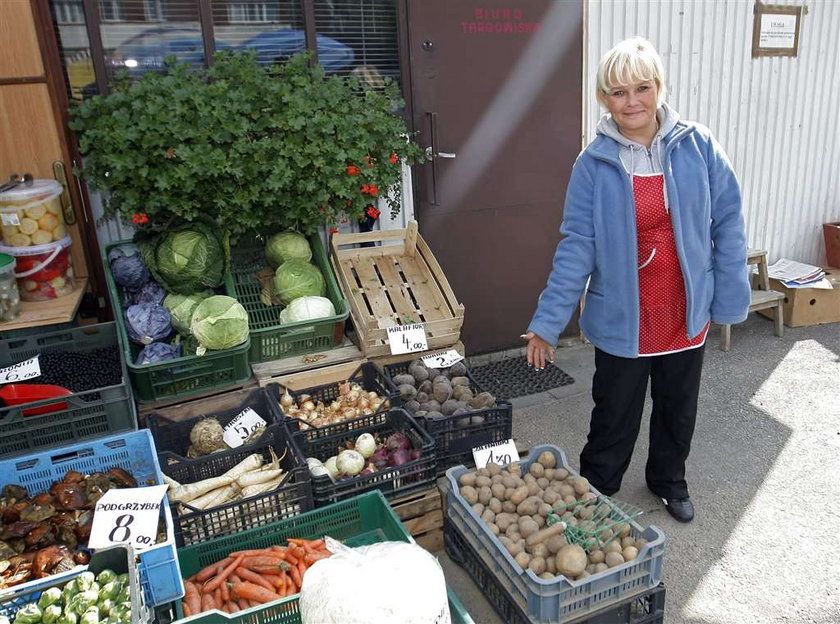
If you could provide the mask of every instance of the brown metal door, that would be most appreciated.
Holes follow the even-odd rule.
[[[415,167],[415,205],[421,230],[441,264],[457,296],[467,307],[462,339],[471,354],[522,344],[518,336],[525,330],[550,269],[552,255],[559,238],[563,199],[571,167],[581,147],[582,33],[582,3],[578,0],[529,0],[511,1],[420,0],[408,2],[408,14],[413,120],[418,142],[438,155],[433,161]]]

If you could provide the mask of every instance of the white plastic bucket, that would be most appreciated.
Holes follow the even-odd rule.
[[[68,235],[56,242],[25,247],[16,247],[0,246],[0,252],[13,256],[15,260],[15,274],[21,299],[27,301],[40,301],[54,299],[72,293],[75,288],[74,273],[70,248],[72,241]]]
[[[10,247],[24,247],[44,245],[57,242],[64,238],[67,234],[60,198],[63,190],[57,181],[49,179],[39,179],[33,181],[32,185],[21,185],[0,194],[0,230],[2,230],[3,245]]]

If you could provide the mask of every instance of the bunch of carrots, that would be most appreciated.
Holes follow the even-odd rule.
[[[310,540],[290,538],[286,546],[277,545],[262,549],[232,552],[223,560],[209,565],[185,581],[185,595],[182,605],[185,617],[215,609],[229,613],[233,613],[293,595],[300,591],[303,576],[308,568],[317,561],[329,557],[332,553],[327,550],[323,539]]]

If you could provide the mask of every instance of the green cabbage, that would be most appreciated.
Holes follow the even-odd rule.
[[[309,262],[312,256],[312,252],[309,244],[305,236],[296,232],[288,231],[273,235],[266,244],[266,258],[270,266],[275,269],[281,265],[286,261],[292,259],[300,259]]]
[[[155,279],[170,293],[187,294],[195,293],[207,288],[214,288],[222,284],[228,259],[225,242],[218,229],[201,222],[193,222],[170,229],[165,233],[150,237],[139,243],[143,258]]]
[[[204,291],[187,295],[173,293],[166,296],[163,302],[163,307],[167,309],[170,313],[172,326],[182,335],[189,335],[190,331],[191,320],[195,309],[201,301],[213,295],[213,292],[209,290]]]
[[[306,261],[298,259],[290,259],[282,264],[275,272],[274,283],[275,290],[278,298],[283,305],[287,306],[295,299],[305,296],[325,296],[325,281],[320,269],[316,266]]]
[[[304,296],[293,300],[288,306],[282,310],[279,316],[281,324],[286,324],[334,316],[336,312],[334,307],[331,301],[325,297],[313,296]]]
[[[234,298],[222,295],[214,295],[200,302],[194,311],[191,323],[191,332],[198,341],[200,345],[196,352],[200,356],[207,350],[217,350],[233,348],[245,342],[249,334],[248,315],[243,306]]]

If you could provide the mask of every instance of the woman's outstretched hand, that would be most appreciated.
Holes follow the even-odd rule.
[[[539,371],[546,367],[546,363],[554,363],[556,353],[554,347],[532,332],[528,332],[521,337],[528,342],[526,353],[528,363]]]

